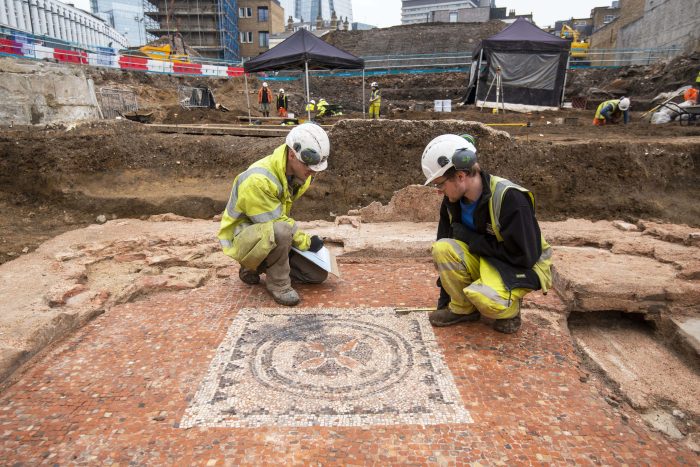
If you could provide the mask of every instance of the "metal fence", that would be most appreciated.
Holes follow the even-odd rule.
[[[661,61],[670,59],[682,53],[683,49],[679,47],[667,47],[663,48],[627,49],[592,49],[588,51],[585,58],[578,58],[570,62],[570,67],[574,68],[589,67],[615,67],[635,65],[649,65]]]
[[[134,112],[138,111],[138,105],[136,96],[133,91],[110,88],[101,88],[99,94],[101,110],[104,118],[109,119],[115,118],[129,112]]]
[[[417,54],[374,56],[364,56],[366,70],[380,70],[428,68],[455,68],[467,66],[471,63],[472,51],[462,51],[462,52],[431,54]]]

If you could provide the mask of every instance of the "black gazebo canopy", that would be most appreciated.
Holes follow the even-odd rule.
[[[496,74],[500,73],[503,94],[501,103],[506,106],[551,107],[559,107],[563,96],[570,45],[569,41],[547,33],[524,19],[520,18],[500,32],[482,41],[474,53],[467,97],[467,102],[475,102],[479,104],[493,104],[496,93],[493,84]]]
[[[364,69],[364,60],[340,49],[324,41],[305,29],[300,29],[281,43],[255,58],[244,63],[244,69],[246,73],[262,71],[273,71],[295,69],[305,70],[306,84],[306,101],[309,102],[310,98],[308,69]],[[363,73],[363,94],[364,92],[364,71]],[[309,111],[307,118],[311,118]]]

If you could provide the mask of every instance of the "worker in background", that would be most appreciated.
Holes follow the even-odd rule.
[[[381,93],[378,86],[378,82],[371,82],[371,90],[369,104],[369,113],[370,119],[379,119],[380,115],[381,99]]]
[[[317,112],[317,117],[322,117],[326,115],[328,110],[328,103],[324,98],[320,98],[316,106]]]
[[[614,124],[618,123],[622,117],[625,125],[629,123],[629,115],[630,99],[626,97],[619,99],[614,99],[602,102],[598,107],[593,122],[593,124],[597,126],[602,126],[608,124]]]
[[[264,117],[269,117],[270,105],[273,101],[273,95],[266,82],[263,82],[261,87],[258,92],[258,102],[260,110],[263,114]]]
[[[421,162],[427,185],[435,186],[444,196],[441,207],[436,241],[432,246],[432,258],[439,274],[438,285],[441,289],[437,310],[428,315],[431,324],[438,327],[479,320],[482,315],[495,320],[493,326],[495,330],[504,333],[515,333],[521,326],[520,310],[522,297],[534,290],[542,290],[546,293],[552,283],[550,267],[552,250],[542,236],[535,214],[534,197],[528,190],[507,180],[482,171],[479,165],[474,140],[471,136],[447,134],[434,139],[425,147]]]
[[[314,99],[310,100],[308,104],[306,105],[305,110],[308,113],[310,113],[312,120],[315,116],[316,107],[316,103]]]
[[[279,116],[283,118],[287,118],[288,114],[288,98],[285,94],[284,89],[280,89],[277,97],[276,104],[277,111]]]
[[[266,288],[277,303],[287,306],[294,306],[300,301],[299,294],[291,287],[291,279],[306,283],[322,283],[327,277],[327,272],[291,250],[292,246],[302,251],[318,252],[323,246],[322,238],[301,231],[293,218],[289,217],[293,203],[307,191],[314,175],[326,169],[330,148],[329,138],[321,127],[311,122],[294,127],[288,134],[285,143],[274,150],[272,154],[254,163],[245,171],[235,178],[229,200],[222,217],[218,237],[224,253],[240,263],[239,279],[247,284],[254,285],[260,283],[260,274],[266,273]]]
[[[684,101],[689,101],[693,104],[691,105],[696,105],[698,102],[698,97],[699,93],[697,87],[691,87],[685,91],[684,90],[683,98],[684,96]]]

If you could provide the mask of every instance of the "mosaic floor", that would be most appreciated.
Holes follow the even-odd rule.
[[[420,312],[394,318],[385,308],[434,306],[436,297],[435,270],[428,260],[406,260],[342,263],[342,278],[332,278],[320,285],[300,285],[301,307],[279,310],[262,285],[248,286],[238,280],[236,266],[224,271],[230,274],[195,290],[155,294],[111,309],[45,353],[0,396],[0,465],[358,465],[698,465],[698,456],[684,446],[649,429],[629,408],[612,406],[586,374],[563,322],[563,304],[553,295],[529,294],[524,306],[522,327],[515,335],[496,334],[487,321],[431,330]]]
[[[219,348],[202,385],[181,423],[181,427],[205,426],[250,427],[271,425],[290,426],[349,426],[407,424],[463,423],[471,421],[436,344],[434,334],[425,314],[398,316],[390,308],[336,309],[247,309],[240,311]]]

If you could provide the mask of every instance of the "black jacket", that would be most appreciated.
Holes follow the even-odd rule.
[[[500,216],[500,232],[504,242],[497,240],[492,228],[489,207],[492,196],[490,185],[491,176],[483,171],[481,174],[483,187],[482,195],[474,212],[474,221],[476,233],[462,226],[455,228],[452,223],[461,223],[461,207],[459,201],[453,203],[445,196],[441,206],[437,238],[454,238],[468,244],[471,253],[493,260],[492,264],[504,275],[505,269],[515,272],[530,271],[542,254],[541,233],[532,205],[527,195],[516,189],[508,189],[504,195]],[[440,304],[447,295],[443,288],[441,292]]]
[[[277,96],[276,104],[276,108],[278,109],[283,107],[286,111],[288,108],[288,97],[285,95],[281,95],[281,94]]]

